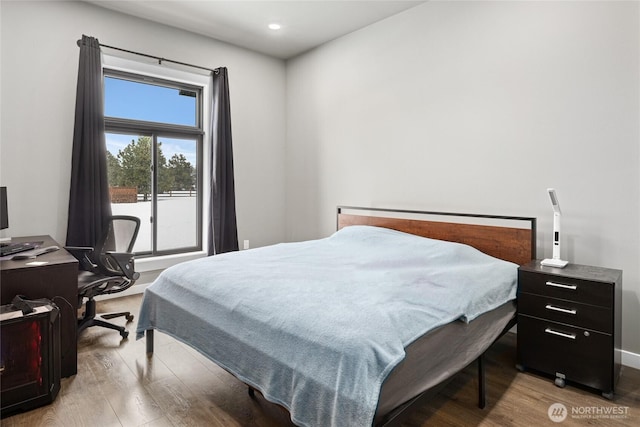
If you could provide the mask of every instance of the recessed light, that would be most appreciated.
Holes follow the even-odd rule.
[[[268,26],[269,29],[276,31],[281,29],[281,25],[277,23],[270,23]]]

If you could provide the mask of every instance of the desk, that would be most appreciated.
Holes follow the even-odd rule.
[[[77,373],[77,344],[78,266],[77,260],[49,236],[31,236],[27,237],[12,238],[12,242],[27,242],[42,241],[42,247],[55,245],[60,247],[60,250],[41,255],[35,259],[23,260],[0,260],[0,305],[10,304],[15,295],[23,295],[30,299],[46,298],[54,301],[61,311],[61,377],[68,377]],[[40,265],[29,265],[35,261],[47,263]]]

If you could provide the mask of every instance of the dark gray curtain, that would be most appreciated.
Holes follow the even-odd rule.
[[[80,49],[72,156],[71,178],[66,245],[71,246],[94,246],[105,230],[111,210],[107,172],[102,72],[100,46],[97,39],[83,35],[80,45]]]
[[[233,158],[230,109],[227,68],[218,68],[212,77],[213,96],[212,101],[212,116],[210,133],[211,137],[210,162],[210,188],[211,192],[209,208],[210,214],[208,232],[208,255],[211,255],[238,250],[238,244],[235,199]]]

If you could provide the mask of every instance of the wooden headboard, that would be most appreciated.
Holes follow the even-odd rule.
[[[522,265],[536,258],[536,218],[530,217],[519,217],[441,212],[418,211],[342,206],[337,207],[337,229],[353,225],[368,225],[388,228],[424,237],[466,244],[494,257]],[[420,219],[415,217],[444,218],[454,217],[465,222],[449,222]],[[491,225],[479,224],[477,222],[514,223],[525,228],[502,225]]]

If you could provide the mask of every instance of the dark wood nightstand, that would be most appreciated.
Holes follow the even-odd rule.
[[[537,259],[520,267],[518,273],[518,298],[517,367],[521,370],[529,369],[554,376],[556,385],[564,387],[566,380],[599,390],[605,398],[612,399],[620,373],[621,359],[621,297],[622,271],[584,265],[570,264],[563,268],[543,267]]]

